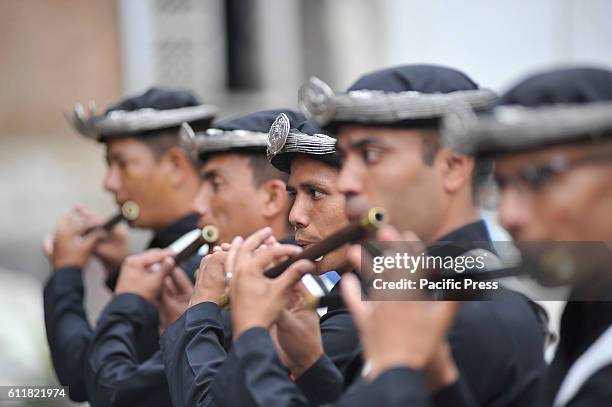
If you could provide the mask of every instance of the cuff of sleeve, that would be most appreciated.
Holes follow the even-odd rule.
[[[75,287],[83,291],[83,286],[82,269],[79,267],[63,267],[53,272],[49,278],[47,282],[46,287],[53,287],[57,290],[58,289],[67,288],[72,291]]]
[[[343,392],[344,380],[343,376],[326,354],[324,352],[319,359],[310,367],[296,380],[296,384],[312,404],[316,405],[334,402],[340,398]]]
[[[381,386],[386,389],[393,389],[393,391],[385,392],[383,399],[386,399],[394,405],[417,405],[427,405],[428,399],[428,395],[426,389],[426,384],[421,371],[406,367],[396,367],[388,370],[379,375],[371,384]]]
[[[156,312],[155,306],[147,301],[139,295],[131,293],[125,293],[117,296],[109,303],[104,313],[111,313],[125,316],[133,322],[141,325],[145,325],[154,321],[150,321],[153,315],[157,315]]]
[[[187,328],[199,326],[206,324],[214,324],[222,327],[221,311],[218,305],[213,302],[204,302],[195,305],[187,309],[184,316],[185,318],[185,324]]]
[[[442,406],[453,405],[459,407],[466,407],[478,405],[476,401],[463,380],[459,376],[459,379],[453,383],[439,390],[432,394],[432,401],[435,406]]]
[[[233,348],[238,358],[242,358],[252,352],[260,353],[264,351],[275,353],[274,345],[267,329],[263,327],[255,327],[246,331],[234,341]]]

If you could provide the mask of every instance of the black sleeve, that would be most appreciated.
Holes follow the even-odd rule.
[[[123,294],[114,298],[104,310],[100,318],[88,353],[85,372],[85,377],[90,404],[94,407],[100,406],[109,407],[127,406],[131,407],[142,406],[170,406],[170,400],[160,352],[156,352],[148,359],[141,363],[138,357],[137,337],[150,330],[148,328],[158,321],[148,321],[154,313],[149,309],[154,306],[136,294]]]
[[[243,333],[234,343],[233,349],[244,374],[244,389],[256,406],[304,406],[309,404],[289,378],[289,372],[281,363],[277,356],[274,345],[267,329],[261,327],[251,329]]]
[[[86,401],[87,397],[83,375],[85,364],[86,352],[93,335],[92,329],[87,319],[83,303],[84,295],[84,289],[81,269],[77,267],[67,267],[58,270],[51,275],[44,289],[44,309],[46,332],[53,364],[60,383],[65,386],[69,386],[69,395],[72,400],[79,402]]]
[[[585,382],[575,396],[571,399],[567,405],[567,407],[592,407],[607,406],[612,403],[612,365],[608,365],[597,372]]]
[[[528,304],[522,299],[512,299],[508,298],[494,301],[476,301],[464,303],[457,315],[449,334],[449,341],[453,356],[462,379],[465,383],[465,392],[469,392],[479,405],[485,405],[493,407],[522,406],[534,405],[536,394],[534,390],[537,386],[544,366],[543,353],[543,339],[540,325]]]
[[[297,391],[291,381],[287,379],[288,371],[282,367],[275,351],[273,343],[268,331],[261,327],[248,330],[235,341],[234,346],[235,352],[244,372],[246,386],[255,406],[302,406],[309,405],[307,400]],[[335,407],[384,406],[409,406],[420,407],[427,406],[427,396],[421,374],[414,370],[407,368],[395,368],[385,372],[371,383],[361,383],[351,390],[336,403],[326,405]]]
[[[380,374],[375,380],[370,383],[360,383],[356,385],[345,394],[340,401],[329,407],[365,407],[376,406],[395,407],[425,407],[430,405],[424,381],[421,372],[407,367],[395,367],[387,370]]]
[[[448,406],[459,407],[478,407],[479,405],[475,398],[463,379],[460,377],[456,382],[439,390],[431,396],[432,404],[437,407],[444,407]]]
[[[161,349],[172,402],[175,407],[198,406],[206,406],[212,403],[211,387],[214,380],[222,380],[218,375],[218,371],[225,361],[227,353],[224,345],[224,328],[221,312],[217,304],[210,302],[204,302],[188,309],[180,318],[167,328],[161,339]]]
[[[311,403],[316,405],[334,402],[339,399],[345,389],[359,376],[362,365],[360,353],[361,349],[356,328],[349,313],[345,311],[334,311],[332,314],[327,314],[322,318],[320,326],[324,351],[324,355],[297,379],[296,384]]]

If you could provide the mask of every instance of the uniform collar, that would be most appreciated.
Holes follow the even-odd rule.
[[[149,244],[148,248],[163,248],[167,247],[179,238],[188,232],[198,227],[197,223],[198,219],[197,214],[190,214],[177,220],[162,231],[156,233]]]

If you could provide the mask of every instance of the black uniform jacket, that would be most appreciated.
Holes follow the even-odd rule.
[[[46,331],[53,364],[60,383],[69,387],[70,398],[75,401],[89,401],[94,405],[111,405],[106,401],[118,399],[114,395],[124,390],[119,384],[127,377],[136,377],[143,372],[146,378],[151,370],[157,371],[163,381],[163,367],[154,361],[161,359],[155,353],[159,351],[158,316],[156,308],[135,295],[118,296],[110,302],[102,314],[95,332],[88,321],[83,302],[84,292],[82,270],[76,267],[68,267],[55,271],[50,277],[44,289],[44,306]],[[197,227],[197,216],[190,215],[179,220],[163,231],[154,236],[147,248],[166,247],[183,235]],[[200,256],[194,256],[185,262],[183,268],[192,277],[199,264]],[[115,275],[106,281],[109,288],[114,289],[117,280]],[[133,322],[135,328],[131,331],[127,326]],[[134,383],[139,388],[143,387],[142,383]]]

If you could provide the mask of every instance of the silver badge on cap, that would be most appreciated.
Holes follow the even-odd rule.
[[[282,112],[275,120],[272,125],[268,134],[267,145],[269,155],[275,155],[279,153],[283,148],[286,142],[289,133],[290,127],[290,121],[287,115]]]
[[[330,122],[333,118],[335,114],[334,93],[332,89],[323,81],[315,77],[311,77],[299,90],[299,106],[303,113],[310,119],[316,122],[318,125],[322,126]]]
[[[198,153],[196,143],[196,136],[194,131],[188,123],[184,122],[181,126],[179,134],[179,145],[185,150],[193,157],[197,157]]]

